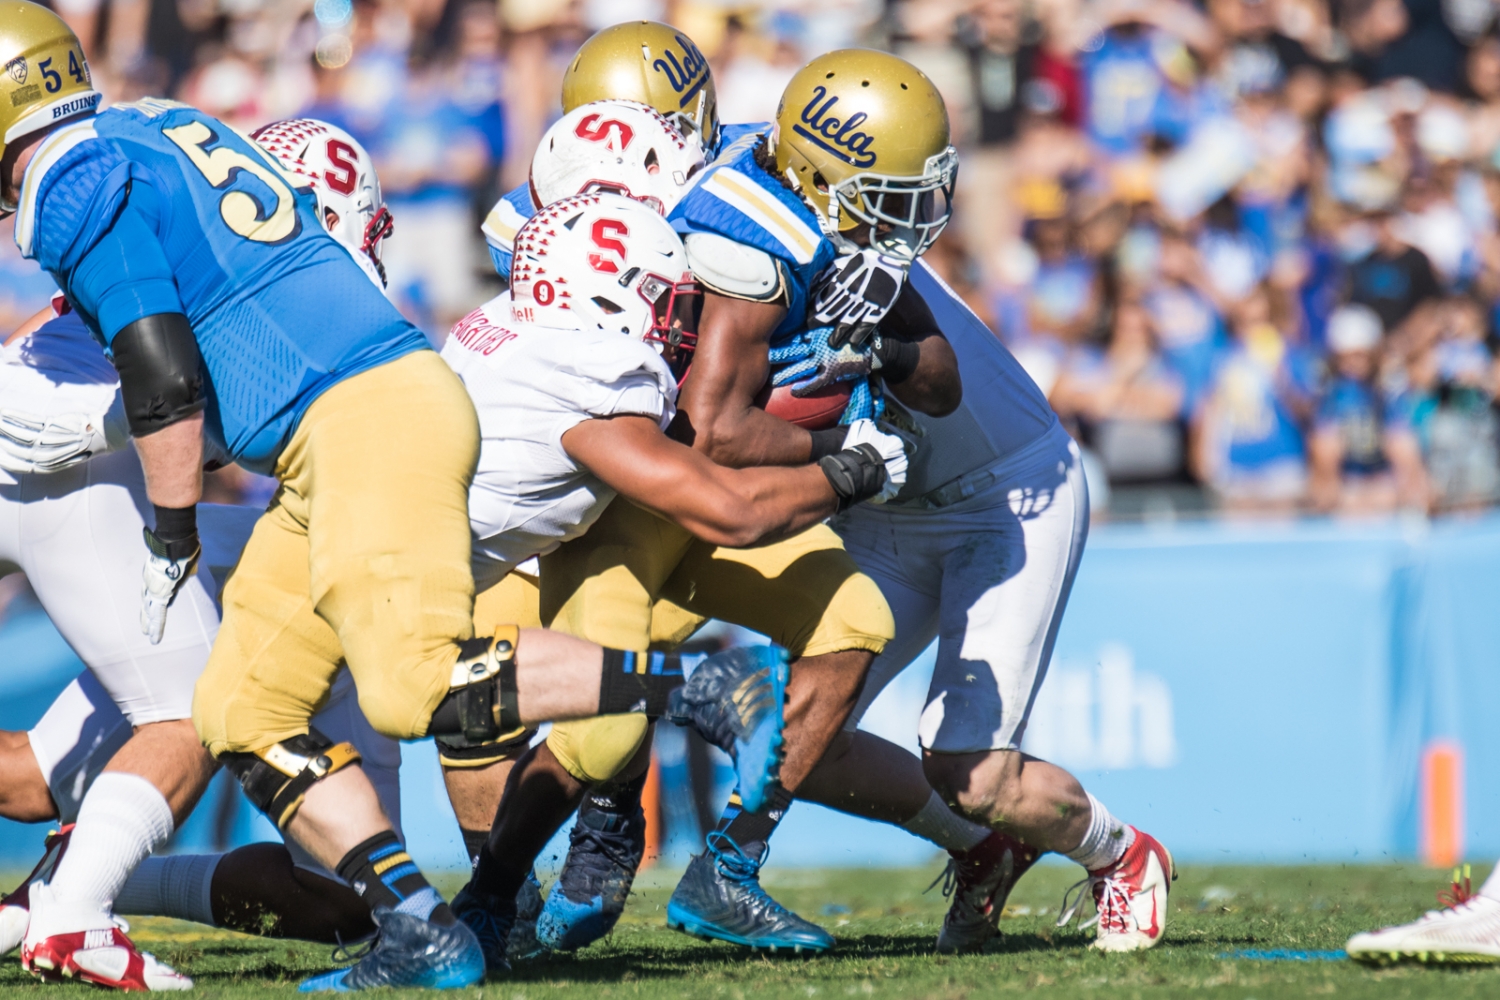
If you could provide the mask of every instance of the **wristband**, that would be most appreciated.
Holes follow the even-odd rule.
[[[890,337],[883,337],[876,351],[876,355],[880,362],[878,371],[884,381],[889,384],[897,384],[905,380],[914,373],[920,361],[920,348],[919,344]]]
[[[887,472],[883,458],[873,445],[865,443],[823,458],[818,463],[838,498],[837,510],[841,512],[856,504],[879,495],[885,487]]]
[[[152,537],[159,543],[162,551],[156,554],[177,560],[192,555],[199,547],[196,517],[196,505],[183,508],[171,508],[154,504],[156,527],[149,532],[148,547]]]
[[[835,454],[842,450],[848,431],[848,427],[840,425],[832,428],[810,431],[812,446],[809,462],[817,462],[824,458]]]

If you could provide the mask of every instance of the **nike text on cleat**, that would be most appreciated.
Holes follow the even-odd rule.
[[[952,855],[942,878],[944,895],[952,899],[937,940],[937,950],[941,953],[977,951],[996,935],[999,920],[1009,894],[1021,876],[1035,863],[1041,852],[1006,834],[995,831],[968,851]]]
[[[784,908],[764,891],[757,878],[766,854],[763,846],[753,858],[721,831],[709,834],[707,852],[694,857],[668,903],[667,926],[701,938],[718,940],[772,952],[821,953],[833,947],[835,940],[826,931]]]
[[[479,944],[485,967],[490,974],[500,975],[511,971],[507,955],[509,940],[517,914],[517,899],[507,899],[477,890],[471,881],[460,890],[450,905],[461,924],[467,926]]]
[[[48,833],[44,843],[44,854],[27,878],[13,891],[0,899],[0,955],[7,954],[21,945],[29,922],[29,888],[34,881],[49,882],[53,872],[67,848],[74,825],[68,824],[59,829]]]
[[[599,808],[586,798],[570,835],[570,848],[562,871],[537,922],[537,935],[540,945],[553,950],[575,950],[586,946],[610,933],[623,911],[645,848],[645,816],[637,801],[629,813]]]
[[[517,911],[515,921],[511,929],[505,952],[508,962],[522,961],[539,956],[549,950],[537,940],[537,923],[544,905],[540,883],[534,871],[529,872],[516,898]]]
[[[76,979],[103,987],[129,991],[190,990],[193,981],[156,960],[151,954],[138,951],[126,935],[123,921],[91,906],[60,903],[53,898],[50,886],[38,880],[29,887],[31,919],[22,945],[22,967],[45,980]]]
[[[482,982],[485,974],[484,956],[473,932],[461,921],[451,926],[439,925],[428,920],[382,907],[372,914],[378,929],[372,945],[352,966],[309,978],[299,985],[300,992],[346,992],[383,987],[412,987],[442,989],[460,989]]]
[[[782,754],[785,691],[789,676],[787,651],[777,645],[738,647],[710,656],[695,668],[685,684],[671,693],[667,717],[678,726],[692,725],[703,737],[731,756],[737,773],[737,785],[745,810],[755,812],[764,804],[769,789],[779,773]]]
[[[1354,959],[1380,964],[1408,961],[1439,964],[1500,963],[1500,902],[1485,896],[1473,896],[1453,907],[1429,912],[1414,922],[1355,935],[1346,946],[1347,953]]]
[[[1113,865],[1095,872],[1068,890],[1057,926],[1066,925],[1080,910],[1084,897],[1082,891],[1069,906],[1068,897],[1078,890],[1089,889],[1096,906],[1096,916],[1080,926],[1097,925],[1097,937],[1092,947],[1103,951],[1120,952],[1141,950],[1155,946],[1162,938],[1166,922],[1169,883],[1177,877],[1170,854],[1157,840],[1132,827],[1135,839],[1120,860]]]

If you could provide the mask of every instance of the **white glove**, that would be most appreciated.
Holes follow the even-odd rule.
[[[822,279],[814,294],[811,326],[834,326],[835,330],[828,340],[831,347],[838,348],[847,343],[861,346],[897,301],[908,272],[908,265],[870,248],[836,259]]]
[[[878,451],[884,461],[887,475],[885,488],[869,502],[882,503],[894,497],[905,483],[908,469],[908,458],[904,441],[896,435],[880,430],[873,420],[862,419],[851,422],[842,447],[846,449],[862,444],[870,444]]]
[[[159,644],[163,637],[168,610],[181,586],[193,575],[201,550],[196,535],[191,542],[192,550],[190,554],[169,554],[168,546],[160,540],[150,528],[144,528],[144,535],[149,554],[143,570],[143,586],[140,619],[141,630],[153,645]]]
[[[37,415],[13,409],[0,408],[0,468],[13,474],[51,473],[85,461],[91,457],[123,446],[129,436],[122,424],[114,429],[108,414],[71,413],[48,415]],[[111,429],[119,430],[119,434],[110,434]]]

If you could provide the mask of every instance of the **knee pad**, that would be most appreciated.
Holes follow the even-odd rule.
[[[523,727],[493,740],[474,742],[460,734],[435,736],[434,741],[437,746],[440,764],[445,768],[481,768],[502,760],[513,759],[526,750],[537,731]]]
[[[466,640],[459,643],[460,651],[450,682],[450,691],[433,711],[427,732],[434,737],[461,736],[469,745],[491,743],[503,737],[509,738],[522,728],[517,698],[515,653],[519,637],[519,628],[515,626],[500,626],[492,637]]]
[[[361,756],[350,742],[334,743],[311,728],[308,733],[292,737],[255,752],[226,752],[218,758],[239,781],[248,799],[280,829],[285,829],[313,783],[361,761]]]
[[[629,764],[649,731],[649,719],[641,714],[603,716],[554,724],[547,738],[547,747],[569,773],[581,782],[592,784],[611,780]]]

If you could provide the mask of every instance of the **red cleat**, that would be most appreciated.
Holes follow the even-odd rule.
[[[967,852],[953,853],[945,874],[944,894],[952,899],[937,940],[937,950],[942,953],[975,952],[997,934],[999,920],[1009,894],[1018,880],[1035,862],[1042,852],[1006,834],[996,831]]]
[[[1097,924],[1097,937],[1092,947],[1100,950],[1119,952],[1141,950],[1155,946],[1162,938],[1166,922],[1169,884],[1177,875],[1169,853],[1157,840],[1132,827],[1136,838],[1120,860],[1110,867],[1090,873],[1087,878],[1070,889],[1069,894],[1085,887],[1091,891],[1096,907],[1096,916],[1080,926],[1085,927]],[[1070,907],[1065,896],[1063,913],[1057,926],[1065,926],[1078,912],[1084,900],[1082,892]]]
[[[85,906],[56,902],[49,885],[38,881],[30,887],[31,918],[22,947],[22,967],[45,980],[77,979],[99,986],[127,991],[186,990],[192,988],[192,980],[156,960],[152,955],[138,951],[124,932],[124,922],[104,911]]]
[[[48,882],[67,847],[74,824],[68,824],[59,829],[48,833],[44,843],[44,855],[19,887],[0,899],[0,955],[7,954],[21,945],[29,922],[29,891],[32,883],[37,881]]]

